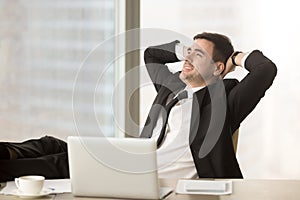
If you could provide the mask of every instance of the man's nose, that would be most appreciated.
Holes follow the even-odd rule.
[[[185,61],[187,61],[191,63],[192,61],[192,59],[193,55],[192,57],[193,52],[188,52],[185,57],[185,59],[184,57]]]

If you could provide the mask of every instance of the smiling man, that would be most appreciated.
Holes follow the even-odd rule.
[[[157,94],[140,137],[148,138],[153,137],[158,138],[158,171],[160,178],[243,178],[235,153],[231,135],[239,128],[240,124],[255,107],[271,85],[277,73],[277,69],[274,63],[257,50],[246,53],[235,51],[228,37],[220,34],[204,32],[195,36],[193,45],[186,47],[177,41],[157,46],[150,47],[145,50],[144,57],[147,70],[156,90]],[[248,75],[240,82],[235,79],[223,79],[226,74],[234,70],[236,66],[243,67],[249,71]],[[182,71],[174,73],[170,72],[166,64],[180,61],[184,60]],[[187,95],[169,106],[179,93],[182,94],[182,90],[186,91]]]

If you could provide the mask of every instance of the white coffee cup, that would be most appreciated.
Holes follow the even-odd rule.
[[[39,194],[41,191],[43,187],[45,178],[46,177],[34,175],[29,175],[31,176],[22,176],[18,178],[15,178],[15,183],[20,192],[21,192],[24,194]]]

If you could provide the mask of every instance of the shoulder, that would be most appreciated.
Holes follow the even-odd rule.
[[[226,92],[227,93],[231,91],[239,82],[237,79],[225,79],[223,80]]]

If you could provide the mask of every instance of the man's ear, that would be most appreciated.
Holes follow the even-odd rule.
[[[213,74],[215,75],[213,76],[218,76],[222,74],[225,69],[225,67],[224,63],[220,62],[215,62],[215,69]]]

